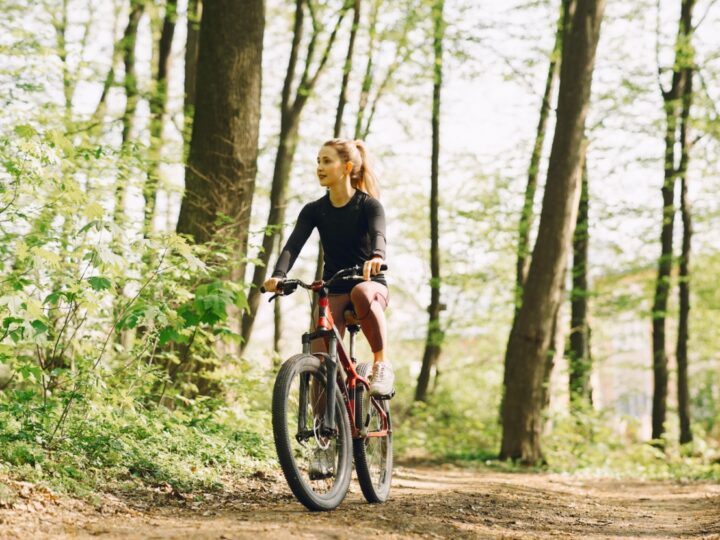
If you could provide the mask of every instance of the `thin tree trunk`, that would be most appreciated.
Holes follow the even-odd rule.
[[[241,281],[244,276],[250,214],[256,179],[260,112],[261,70],[264,27],[264,1],[260,0],[240,4],[231,0],[217,0],[205,4],[200,28],[197,88],[192,134],[186,169],[186,185],[177,226],[178,233],[188,234],[198,243],[215,242],[224,247],[232,257],[227,267],[229,280]],[[199,370],[197,366],[188,366],[196,374]],[[203,393],[202,384],[197,385]]]
[[[562,51],[562,37],[569,18],[572,0],[563,0],[556,33],[554,46],[551,53],[535,139],[528,170],[528,175],[519,225],[516,270],[515,313],[519,311],[523,288],[529,266],[530,244],[530,233],[534,219],[533,209],[542,152],[546,135],[548,117],[552,107],[551,102],[558,73]]]
[[[688,366],[688,352],[690,301],[690,274],[691,242],[693,233],[691,207],[688,197],[688,167],[690,148],[690,141],[688,136],[689,128],[690,111],[693,94],[692,82],[693,74],[693,67],[686,67],[685,72],[685,85],[682,103],[680,134],[680,144],[681,160],[679,173],[681,180],[681,192],[680,207],[683,227],[682,246],[679,274],[679,322],[676,354],[678,371],[677,377],[678,409],[680,428],[680,444],[687,444],[693,440],[689,399]]]
[[[108,94],[115,83],[115,66],[122,56],[123,48],[123,39],[121,38],[114,43],[109,69],[103,83],[103,86],[99,100],[91,119],[90,125],[101,125],[102,123],[106,108]],[[116,21],[116,25],[119,25],[120,13],[120,8],[117,7],[114,14]],[[117,28],[113,28],[113,37],[117,36]]]
[[[684,93],[685,78],[684,59],[688,37],[691,30],[692,11],[694,0],[682,0],[681,14],[676,45],[676,59],[673,70],[672,85],[670,91],[664,91],[661,87],[666,118],[664,179],[661,191],[663,202],[661,233],[661,254],[659,259],[652,314],[653,373],[654,377],[652,413],[652,440],[661,440],[665,433],[665,427],[668,386],[668,361],[666,347],[666,318],[671,280],[673,249],[673,233],[675,213],[675,189],[678,173],[676,166],[677,156],[676,151],[677,131],[681,105],[680,101]]]
[[[143,191],[145,201],[144,216],[144,230],[145,236],[149,236],[153,231],[153,220],[157,197],[162,146],[162,133],[167,102],[168,78],[170,55],[177,17],[177,0],[167,0],[163,25],[159,41],[157,70],[154,93],[150,102],[151,117],[150,128],[150,159],[148,175]]]
[[[344,66],[338,103],[333,132],[333,137],[336,138],[340,137],[342,129],[343,112],[347,102],[347,91],[352,65],[354,46],[359,25],[361,9],[361,0],[354,0],[353,7],[353,19]],[[319,243],[315,274],[315,280],[321,279],[322,275],[324,259],[324,252],[322,244]],[[317,307],[318,299],[318,295],[313,295],[311,307],[311,326],[314,326],[313,315]],[[282,245],[277,247],[281,249]]]
[[[369,35],[368,54],[360,93],[354,133],[356,138],[360,138],[362,132],[363,118],[368,104],[370,92],[373,82],[373,66],[375,42],[377,35],[377,22],[380,4],[380,0],[375,0],[372,5],[369,21],[368,31]]]
[[[540,440],[544,394],[542,387],[547,356],[553,339],[553,326],[562,294],[567,257],[570,249],[580,195],[580,175],[586,115],[590,100],[593,69],[605,0],[578,0],[568,35],[563,48],[556,127],[551,153],[538,234],[523,294],[522,305],[510,333],[506,355],[506,393],[503,411],[503,433],[500,457],[536,464],[542,457]]]
[[[583,160],[581,194],[577,222],[573,239],[573,257],[571,303],[571,319],[568,351],[566,355],[569,362],[569,388],[572,406],[581,402],[588,404],[592,404],[592,390],[590,384],[590,377],[592,369],[592,359],[590,347],[590,330],[588,318],[588,299],[589,295],[587,274],[588,264],[589,212],[588,169],[586,160]]]
[[[431,298],[428,310],[429,315],[427,335],[420,373],[418,378],[415,396],[415,401],[426,401],[432,370],[438,362],[444,337],[444,333],[441,327],[440,314],[442,308],[440,294],[441,281],[440,266],[439,233],[439,172],[441,92],[443,79],[443,41],[445,29],[444,12],[444,0],[437,0],[433,3],[432,10],[433,23],[434,77],[431,125],[432,124],[431,183],[430,204],[430,227],[431,243],[430,256],[431,278],[430,284],[431,290]]]
[[[274,325],[273,348],[276,358],[280,358],[280,343],[282,335],[282,311],[280,302],[274,302],[273,306],[274,310]],[[277,245],[279,250],[283,244],[284,240],[284,234],[281,232],[277,237]],[[313,294],[313,298],[317,297]]]
[[[127,26],[122,41],[122,51],[125,69],[124,84],[126,103],[122,119],[122,152],[126,151],[133,126],[138,96],[137,78],[135,71],[135,50],[139,23],[144,11],[145,5],[144,0],[131,0],[130,12]],[[115,193],[114,221],[118,226],[122,226],[127,188],[127,179],[118,177]]]
[[[381,1],[375,0],[370,16],[369,33],[370,39],[366,67],[362,83],[355,129],[355,139],[364,139],[368,138],[378,104],[392,82],[397,71],[401,66],[406,64],[414,50],[410,45],[408,37],[411,30],[417,22],[418,16],[412,5],[408,5],[408,10],[403,19],[403,27],[398,36],[394,57],[390,63],[385,74],[373,96],[369,95],[374,83],[374,57],[377,34],[377,23]]]
[[[311,76],[310,70],[320,29],[312,8],[309,8],[313,21],[313,32],[309,41],[304,69],[295,96],[291,98],[291,88],[295,78],[300,42],[302,37],[305,0],[296,0],[295,23],[290,58],[282,93],[281,104],[281,127],[273,174],[270,198],[270,209],[262,245],[254,270],[251,287],[248,296],[248,308],[243,314],[241,326],[241,354],[249,342],[260,301],[260,288],[266,277],[267,267],[271,258],[276,235],[284,220],[288,186],[292,164],[297,144],[300,116],[309,96],[312,92],[325,65],[343,19],[350,5],[345,4],[341,10],[316,69]]]

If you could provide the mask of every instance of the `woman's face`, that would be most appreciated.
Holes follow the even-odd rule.
[[[331,146],[323,146],[320,150],[317,159],[317,174],[320,184],[324,187],[330,187],[344,181],[344,179],[347,174],[347,164],[342,161],[337,151]]]

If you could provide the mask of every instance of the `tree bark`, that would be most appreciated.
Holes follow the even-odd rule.
[[[568,29],[571,13],[574,9],[575,0],[562,0],[553,49],[551,53],[535,139],[530,161],[527,181],[518,229],[518,237],[515,286],[514,319],[517,318],[522,300],[522,292],[526,279],[530,261],[530,233],[534,219],[534,202],[537,186],[539,169],[544,143],[555,83],[558,76],[562,51],[563,38]],[[505,404],[504,398],[507,381],[504,380],[500,409],[501,423]],[[546,376],[548,380],[555,362],[549,358],[547,367],[549,371]],[[506,377],[509,371],[507,364],[503,368]]]
[[[428,310],[429,315],[427,335],[420,373],[418,378],[415,396],[415,401],[426,401],[432,369],[436,366],[440,356],[444,335],[440,319],[440,313],[442,308],[440,294],[441,283],[439,239],[439,177],[440,121],[441,92],[443,80],[443,41],[445,29],[444,12],[444,0],[436,0],[432,5],[434,64],[434,78],[431,122],[432,126],[431,185],[430,202],[430,236],[431,298]]]
[[[354,47],[360,20],[361,6],[360,0],[354,0],[353,5],[353,18],[343,72],[333,132],[333,137],[338,138],[341,134],[344,109],[347,103],[347,89],[352,66]],[[318,253],[316,263],[315,280],[321,280],[324,260],[324,252],[322,244],[319,243]],[[315,325],[312,319],[318,303],[318,295],[313,295],[310,314],[311,316],[311,327]],[[282,249],[281,244],[278,249]]]
[[[131,0],[129,18],[122,41],[121,47],[125,69],[124,84],[126,103],[122,119],[122,150],[126,149],[133,127],[135,112],[138,96],[137,80],[135,70],[135,53],[138,25],[144,11],[145,5],[144,0]],[[114,221],[118,226],[122,226],[127,187],[125,178],[118,178],[115,193]]]
[[[244,276],[250,214],[256,179],[260,112],[262,51],[264,27],[264,0],[240,3],[229,0],[217,0],[204,5],[199,38],[197,90],[191,140],[186,169],[186,184],[176,231],[191,236],[196,243],[214,243],[231,255],[228,267],[229,280],[241,281]]]
[[[156,203],[161,159],[163,122],[167,103],[168,76],[170,61],[170,55],[177,16],[177,0],[167,0],[162,30],[159,41],[158,54],[158,61],[154,92],[150,101],[151,120],[150,125],[150,159],[148,175],[143,191],[145,201],[144,216],[144,231],[146,238],[154,231],[152,226]]]
[[[183,132],[184,146],[183,161],[187,163],[187,158],[189,150],[196,99],[196,87],[198,64],[200,29],[200,24],[202,16],[203,4],[202,0],[188,0],[187,15],[187,33],[185,55],[185,62],[184,91],[185,95],[184,104],[184,134]]]
[[[563,0],[556,33],[554,46],[551,53],[535,139],[528,170],[528,175],[519,225],[516,270],[515,315],[519,310],[523,289],[529,265],[530,245],[530,233],[534,219],[533,205],[537,186],[540,163],[546,134],[548,117],[552,107],[551,102],[558,73],[562,51],[563,34],[568,21],[570,11],[573,7],[574,0]]]
[[[679,273],[679,320],[676,355],[678,371],[677,378],[678,408],[680,431],[679,441],[682,445],[693,441],[689,398],[688,365],[689,317],[691,307],[690,302],[690,274],[691,244],[693,231],[691,207],[688,197],[688,167],[691,144],[688,136],[689,130],[690,111],[693,95],[692,79],[694,67],[685,67],[685,85],[683,93],[680,132],[680,147],[681,157],[679,173],[681,180],[681,190],[680,207],[682,219],[683,231]]]
[[[553,336],[552,331],[554,319],[560,302],[567,259],[573,234],[580,195],[580,171],[586,115],[590,100],[593,68],[605,1],[601,0],[578,0],[566,44],[563,48],[556,128],[551,153],[538,234],[523,294],[521,307],[510,334],[506,354],[507,367],[505,405],[503,409],[503,433],[500,457],[534,464],[542,458],[540,441],[543,399],[542,385],[547,355]]]
[[[587,161],[583,159],[581,194],[579,208],[573,241],[573,257],[571,303],[571,318],[568,350],[566,355],[569,363],[569,388],[572,407],[581,403],[592,404],[592,389],[590,385],[590,379],[592,368],[592,359],[590,347],[590,328],[588,318],[588,300],[589,294],[587,274],[588,264],[589,218],[589,189]]]
[[[309,74],[320,30],[320,26],[315,19],[311,8],[310,13],[313,18],[313,32],[309,41],[304,69],[295,96],[291,99],[291,88],[295,78],[300,44],[303,31],[304,9],[305,0],[296,0],[295,23],[290,58],[281,97],[281,124],[278,147],[276,155],[270,197],[270,209],[262,245],[254,270],[251,287],[248,296],[248,308],[243,314],[241,326],[241,354],[247,346],[253,327],[260,301],[260,288],[266,277],[267,266],[272,255],[276,236],[284,220],[288,186],[292,164],[297,144],[299,123],[302,111],[325,65],[343,19],[349,8],[349,4],[344,4],[314,73]]]
[[[681,106],[680,102],[684,92],[685,79],[684,58],[688,37],[691,31],[692,11],[694,0],[682,0],[681,14],[676,45],[676,54],[670,91],[661,90],[663,96],[666,119],[664,168],[664,178],[661,190],[663,203],[660,241],[661,247],[652,313],[653,385],[652,426],[652,440],[661,440],[665,433],[668,385],[668,360],[666,348],[666,318],[671,281],[673,250],[673,235],[675,212],[675,189],[678,173],[676,166],[677,156],[676,152],[677,130]]]

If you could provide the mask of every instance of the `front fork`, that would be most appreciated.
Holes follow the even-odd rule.
[[[337,382],[337,337],[334,330],[328,330],[323,329],[310,333],[303,334],[303,354],[310,354],[310,344],[312,340],[320,338],[325,339],[327,344],[328,352],[322,355],[324,359],[324,363],[326,370],[326,402],[322,429],[323,435],[333,435],[337,433],[336,422],[335,397]],[[306,426],[307,414],[306,405],[308,401],[306,398],[310,391],[309,384],[309,377],[302,377],[301,382],[300,393],[301,407],[298,421],[299,426]]]

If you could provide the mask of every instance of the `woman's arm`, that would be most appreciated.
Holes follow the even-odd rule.
[[[380,273],[381,266],[385,261],[386,252],[385,217],[384,209],[381,203],[377,199],[371,198],[367,198],[365,205],[365,209],[368,225],[368,231],[370,238],[371,260],[365,262],[363,270],[363,277],[367,280],[373,275]]]
[[[370,197],[366,200],[365,209],[368,225],[368,230],[370,238],[370,246],[372,257],[379,257],[385,260],[386,254],[386,225],[384,209],[381,203],[376,199]]]
[[[299,215],[294,228],[284,247],[279,256],[272,275],[273,278],[285,278],[287,274],[292,267],[299,254],[310,235],[315,225],[312,210],[311,203],[304,206]]]

